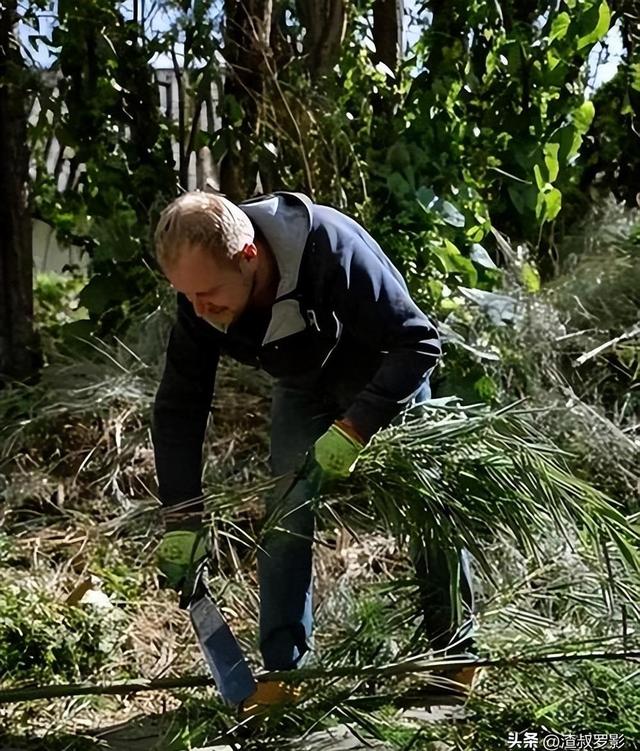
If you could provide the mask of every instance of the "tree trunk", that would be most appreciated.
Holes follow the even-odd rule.
[[[297,0],[296,5],[298,16],[305,29],[304,46],[307,57],[307,67],[312,78],[317,78],[333,68],[339,59],[341,47],[346,30],[347,16],[347,6],[345,0]]]
[[[228,135],[228,147],[220,168],[220,190],[235,202],[251,195],[255,189],[257,172],[256,145],[260,136],[261,118],[265,87],[265,76],[269,75],[268,66],[270,59],[269,45],[272,21],[273,0],[225,0],[224,54],[229,70],[225,78],[221,105],[223,126]],[[241,109],[242,115],[238,121],[238,104]]]
[[[626,57],[620,65],[624,71],[626,87],[625,95],[628,102],[628,108],[624,108],[622,126],[626,130],[628,147],[626,155],[619,160],[619,183],[622,189],[620,193],[629,206],[634,208],[640,206],[640,185],[637,172],[638,158],[633,158],[640,150],[640,123],[637,116],[640,111],[640,94],[635,83],[640,63],[640,12],[636,0],[624,0],[619,4],[620,30]]]
[[[0,378],[25,379],[35,371],[37,362],[33,324],[33,266],[31,220],[29,208],[28,187],[29,152],[27,146],[26,78],[27,74],[14,32],[18,21],[17,0],[5,0],[0,17],[0,163],[3,167],[0,171]]]
[[[386,141],[387,119],[392,116],[397,95],[396,79],[403,52],[403,23],[404,5],[403,0],[375,0],[373,6],[373,27],[372,31],[374,44],[376,49],[372,59],[376,63],[383,63],[390,70],[386,75],[388,85],[381,90],[371,93],[371,102],[373,111],[377,121],[374,125],[374,143]]]
[[[376,49],[374,59],[385,64],[396,75],[403,52],[403,25],[404,5],[403,0],[375,0],[373,7],[373,39]]]
[[[443,72],[443,66],[452,64],[446,62],[447,58],[445,51],[458,41],[466,51],[468,47],[466,18],[463,9],[464,5],[457,0],[430,0],[429,7],[432,13],[432,18],[429,33],[431,38],[429,54],[427,62],[428,74],[426,85],[430,87],[435,79]]]

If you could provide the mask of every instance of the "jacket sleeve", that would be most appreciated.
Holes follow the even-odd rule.
[[[352,235],[333,258],[340,261],[334,267],[331,291],[335,312],[341,322],[354,338],[383,353],[382,362],[370,381],[357,396],[343,416],[351,420],[361,436],[367,440],[379,429],[387,426],[401,412],[435,367],[441,355],[441,345],[437,328],[413,301],[399,273],[371,238],[365,235]]]
[[[191,513],[202,510],[201,494],[202,450],[204,436],[213,396],[215,377],[219,356],[219,345],[217,331],[196,316],[190,303],[183,295],[179,294],[176,320],[171,331],[167,348],[165,366],[153,406],[152,434],[160,499],[163,505],[170,506],[187,501],[196,501],[184,510]]]

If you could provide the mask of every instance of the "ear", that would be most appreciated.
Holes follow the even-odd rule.
[[[256,245],[253,243],[245,244],[241,252],[242,258],[246,260],[250,260],[256,258],[258,253]]]

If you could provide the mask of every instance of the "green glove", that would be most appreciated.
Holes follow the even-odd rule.
[[[359,441],[348,432],[339,422],[335,422],[316,442],[314,446],[314,455],[315,461],[322,471],[324,479],[329,480],[347,478],[352,471],[364,446],[363,442]]]
[[[172,529],[165,533],[156,551],[157,564],[165,580],[165,585],[188,596],[190,592],[185,592],[192,586],[198,566],[208,554],[208,537],[206,530]]]

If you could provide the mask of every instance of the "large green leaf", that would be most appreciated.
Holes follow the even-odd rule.
[[[600,40],[609,31],[611,20],[611,12],[606,0],[604,0],[599,5],[595,5],[581,17],[579,25],[579,31],[582,35],[578,37],[577,48],[579,50]]]
[[[420,207],[426,212],[430,212],[433,204],[437,198],[433,190],[424,186],[420,186],[416,192],[416,199]]]
[[[437,197],[433,190],[422,185],[416,192],[416,199],[420,207],[427,213],[432,215],[434,214],[447,224],[457,228],[463,228],[466,222],[463,214],[450,202],[441,198]]]
[[[576,129],[580,135],[584,135],[587,132],[591,125],[595,115],[595,107],[592,101],[588,100],[581,104],[578,108],[573,111],[572,116],[572,121]]]
[[[560,145],[556,143],[547,143],[544,147],[544,158],[548,173],[548,178],[549,182],[554,182],[558,176],[559,170],[559,162],[558,157]]]
[[[560,12],[554,19],[551,26],[551,30],[548,39],[549,43],[550,42],[556,39],[563,39],[566,35],[569,29],[571,22],[571,16],[566,12]]]
[[[551,221],[557,217],[562,205],[562,193],[557,189],[547,182],[539,193],[536,208],[536,216],[541,222]]]
[[[558,130],[554,136],[559,146],[558,158],[561,163],[566,164],[572,156],[576,153],[576,149],[579,148],[581,141],[581,136],[578,135],[573,124],[567,124]]]
[[[465,227],[465,219],[462,213],[451,203],[445,200],[440,199],[433,205],[433,210],[440,215],[444,222],[452,226],[460,228]]]
[[[387,176],[387,183],[389,191],[398,198],[401,199],[406,196],[411,190],[411,186],[404,176],[397,172],[393,172]]]
[[[475,286],[477,283],[478,274],[472,262],[462,254],[455,244],[445,238],[443,243],[432,248],[432,252],[434,256],[440,263],[442,270],[448,274],[460,274],[465,284],[469,286]]]
[[[521,270],[521,280],[528,292],[533,293],[537,293],[541,287],[541,282],[539,273],[536,268],[529,263],[524,263]]]
[[[481,245],[477,243],[473,243],[470,253],[470,258],[475,264],[484,268],[495,270],[498,268],[485,248]]]

